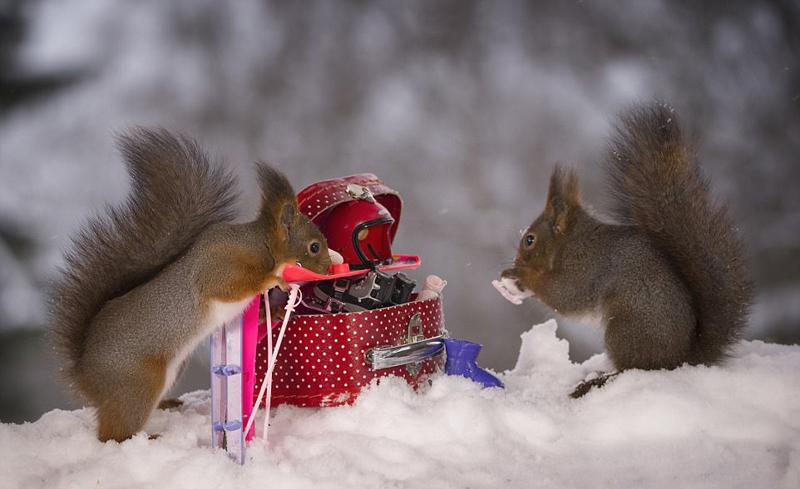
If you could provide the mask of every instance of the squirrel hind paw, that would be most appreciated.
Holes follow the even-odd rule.
[[[583,381],[576,386],[570,396],[573,399],[579,399],[596,387],[598,389],[604,386],[610,380],[620,373],[618,370],[617,372],[606,373],[600,374],[600,375]]]
[[[505,277],[499,280],[493,280],[492,284],[497,291],[507,300],[513,304],[518,305],[522,304],[523,300],[529,297],[533,296],[533,292],[520,290],[516,283],[516,281],[507,277]]]
[[[161,410],[166,410],[173,409],[181,407],[185,403],[181,400],[176,398],[171,398],[169,399],[165,399],[160,401],[157,408]]]

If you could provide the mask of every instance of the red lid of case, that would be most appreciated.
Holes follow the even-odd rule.
[[[354,192],[354,187],[363,187],[369,190],[376,202],[386,208],[394,221],[389,230],[389,239],[393,242],[400,219],[402,207],[402,200],[398,192],[385,185],[383,181],[372,173],[362,173],[345,177],[321,181],[308,186],[298,193],[299,210],[317,225],[322,221],[325,214],[340,204],[357,200],[362,196]]]

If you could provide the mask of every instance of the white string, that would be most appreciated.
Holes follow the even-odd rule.
[[[249,433],[253,423],[257,409],[264,397],[265,392],[268,392],[265,404],[265,411],[263,443],[267,444],[269,421],[269,413],[271,402],[271,394],[272,376],[284,334],[292,313],[295,309],[302,301],[302,294],[297,284],[289,284],[290,290],[288,301],[285,307],[286,313],[283,320],[275,346],[274,351],[268,351],[268,367],[260,389],[245,430],[245,433]],[[265,305],[267,309],[268,345],[268,350],[271,350],[271,318],[268,300]]]
[[[271,359],[271,364],[267,374],[269,381],[267,391],[267,396],[265,400],[266,408],[266,414],[264,419],[263,434],[263,443],[266,448],[268,441],[269,417],[271,402],[272,378],[277,359],[278,353],[283,337],[287,325],[291,315],[294,311],[296,307],[302,303],[302,292],[297,284],[290,284],[290,294],[285,307],[286,312],[279,336],[273,353]]]

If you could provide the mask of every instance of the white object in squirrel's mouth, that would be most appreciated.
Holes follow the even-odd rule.
[[[512,279],[505,277],[500,280],[493,280],[492,284],[499,293],[507,300],[513,304],[520,305],[523,301],[525,299],[534,295],[531,291],[523,291],[518,288],[515,281]]]
[[[343,256],[335,250],[328,248],[329,254],[332,264],[342,264],[344,263]]]

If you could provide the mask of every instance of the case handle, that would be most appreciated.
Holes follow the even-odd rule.
[[[404,344],[397,346],[388,346],[371,348],[365,352],[365,360],[372,370],[379,370],[404,365],[418,363],[443,353],[444,349],[444,335],[434,337],[413,343]]]
[[[418,312],[409,319],[407,342],[401,345],[376,347],[368,349],[365,353],[365,360],[372,370],[380,370],[405,365],[411,375],[417,375],[421,362],[443,353],[445,349],[444,341],[446,334],[439,335],[431,338],[423,338],[422,333],[422,323]]]

